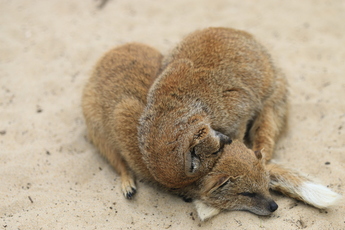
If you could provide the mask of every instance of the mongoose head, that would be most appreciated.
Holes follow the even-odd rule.
[[[258,215],[269,215],[279,207],[272,199],[269,192],[269,172],[265,169],[261,151],[254,152],[246,147],[242,142],[236,140],[230,145],[225,146],[223,154],[215,165],[213,170],[200,180],[200,199],[194,201],[200,219],[204,220],[217,214],[222,210],[238,210],[249,211]]]
[[[150,129],[150,134],[142,141],[140,145],[144,160],[148,168],[155,180],[167,188],[174,189],[178,189],[193,183],[211,171],[221,154],[223,149],[226,145],[231,143],[231,139],[223,134],[213,130],[210,126],[209,122],[202,116],[196,115],[191,117],[185,122],[175,125],[173,129],[168,133],[164,127],[164,124],[157,126],[161,129]]]
[[[138,129],[139,137],[139,146],[145,162],[150,172],[157,182],[170,189],[178,189],[186,186],[194,182],[199,179],[210,171],[221,154],[223,147],[231,142],[230,138],[212,129],[211,124],[208,107],[195,95],[188,95],[189,87],[180,84],[188,80],[192,81],[193,77],[184,79],[183,76],[190,76],[194,74],[191,61],[183,60],[169,66],[157,79],[150,89],[148,96],[147,105],[140,119],[140,124]],[[199,91],[210,90],[207,85]],[[194,83],[201,87],[202,84]]]

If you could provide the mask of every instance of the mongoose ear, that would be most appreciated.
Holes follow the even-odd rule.
[[[206,182],[204,186],[204,189],[203,193],[206,194],[210,194],[224,184],[231,181],[234,181],[235,179],[228,175],[220,174],[218,175],[213,175],[206,179]]]
[[[196,200],[192,203],[194,203],[196,210],[201,221],[203,221],[212,217],[218,214],[221,210],[217,208],[206,205],[206,204],[199,200]]]
[[[203,139],[206,135],[207,136],[210,131],[210,126],[206,124],[205,125],[204,118],[200,115],[194,115],[188,119],[188,124],[195,127],[196,128],[192,128],[193,132],[193,142],[198,142],[198,141]],[[195,144],[197,143],[192,143]]]
[[[262,150],[258,150],[254,151],[255,154],[258,160],[261,160],[262,158],[262,154],[263,148]]]
[[[204,125],[200,127],[199,127],[196,132],[194,132],[193,136],[193,140],[196,141],[202,140],[203,139],[207,136],[210,131],[210,130],[209,126],[205,125]]]

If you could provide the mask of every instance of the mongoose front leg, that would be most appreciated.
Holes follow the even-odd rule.
[[[102,137],[104,138],[93,138],[93,142],[98,146],[100,151],[102,155],[106,157],[108,161],[115,170],[121,177],[121,187],[123,194],[127,199],[131,199],[134,195],[136,192],[135,180],[134,176],[130,170],[129,170],[127,165],[125,161],[118,151],[114,147],[114,146],[107,144],[106,138]]]
[[[133,176],[132,176],[130,172],[129,174],[127,173],[128,174],[124,174],[121,176],[122,186],[122,191],[124,195],[127,199],[133,199],[131,198],[135,195],[136,191],[135,181]]]
[[[272,159],[273,152],[275,147],[275,144],[279,136],[283,129],[286,122],[287,105],[283,102],[280,102],[276,104],[271,104],[264,107],[261,113],[255,121],[250,131],[250,138],[253,144],[253,150],[255,151],[259,150],[263,150],[265,160],[268,161]]]
[[[274,113],[271,108],[264,108],[263,112],[260,115],[256,120],[253,125],[251,132],[251,139],[253,142],[253,149],[254,151],[261,150],[264,152],[264,156],[266,161],[268,161],[272,158],[273,150],[275,145],[276,137],[278,133],[277,122],[273,120],[275,120]]]
[[[120,174],[121,178],[121,188],[124,196],[128,199],[132,199],[136,192],[136,188],[134,176],[130,170],[128,168],[125,162],[122,158],[121,156],[114,154],[112,155],[113,156],[108,158],[110,163],[119,174]]]
[[[254,122],[249,132],[250,141],[252,142],[252,146],[254,151],[263,150],[264,155],[264,159],[267,161],[271,160],[275,146],[277,140],[280,135],[285,127],[287,118],[288,110],[288,106],[287,95],[288,97],[287,83],[285,78],[278,73],[277,77],[275,80],[274,91],[272,95],[264,102],[263,108]]]

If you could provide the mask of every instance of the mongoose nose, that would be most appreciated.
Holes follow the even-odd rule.
[[[277,211],[278,205],[273,201],[272,200],[269,204],[269,210],[272,212],[274,212],[276,209]]]

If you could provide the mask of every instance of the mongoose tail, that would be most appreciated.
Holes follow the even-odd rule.
[[[289,169],[277,164],[268,164],[267,168],[270,174],[270,188],[280,192],[287,196],[291,197],[304,202],[320,209],[323,209],[333,205],[337,204],[341,196],[325,186],[316,183],[306,177],[302,175],[296,171]]]

